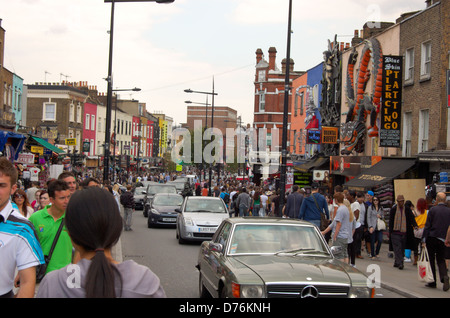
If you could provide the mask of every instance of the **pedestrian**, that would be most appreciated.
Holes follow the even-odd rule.
[[[304,196],[298,191],[299,189],[298,185],[293,185],[291,189],[291,193],[287,195],[285,202],[286,202],[283,208],[282,213],[283,216],[289,218],[298,218],[300,213],[300,209],[302,205],[304,198]],[[274,209],[278,209],[275,206]],[[279,200],[278,203],[279,205]]]
[[[334,194],[335,202],[339,205],[335,216],[332,222],[326,229],[321,232],[324,236],[330,231],[332,231],[333,246],[341,247],[341,252],[336,255],[336,258],[341,259],[344,263],[348,263],[349,259],[348,250],[348,243],[352,236],[352,227],[350,221],[350,213],[347,207],[343,202],[344,198],[344,194],[342,192],[338,192]]]
[[[25,191],[21,189],[17,189],[13,195],[13,202],[17,204],[18,210],[24,217],[28,219],[34,212],[34,210],[31,206],[26,195]]]
[[[207,182],[204,182],[204,185],[202,191],[202,196],[207,196],[209,195],[208,184]]]
[[[445,246],[445,241],[448,229],[450,225],[450,209],[446,205],[446,194],[440,191],[436,196],[436,205],[428,211],[427,218],[423,233],[422,242],[422,247],[426,247],[428,252],[431,268],[433,273],[434,281],[425,285],[428,287],[436,288],[437,277],[436,274],[436,264],[437,262],[440,279],[443,284],[443,290],[445,291],[449,290],[449,279],[445,260],[448,247]]]
[[[0,298],[32,298],[35,292],[36,276],[36,267],[44,263],[44,256],[34,226],[16,210],[12,206],[10,199],[12,194],[16,191],[17,185],[18,171],[10,161],[5,157],[0,157],[0,164],[0,206]],[[18,276],[15,281],[20,283],[18,292],[15,296],[13,292],[16,268],[18,272]]]
[[[117,243],[122,231],[122,220],[115,199],[107,190],[96,187],[89,187],[76,192],[71,199],[67,208],[66,217],[66,226],[75,247],[81,258],[78,263],[50,273],[42,280],[37,294],[37,298],[112,298],[165,297],[165,293],[159,279],[148,267],[140,265],[131,259],[120,263],[111,257],[111,247]]]
[[[201,196],[201,192],[202,190],[200,184],[197,184],[196,187],[195,192],[195,196]]]
[[[261,194],[259,190],[260,189],[256,189],[253,194],[252,197],[252,206],[251,204],[252,210],[252,215],[255,216],[259,216],[259,215],[261,204],[260,196]]]
[[[40,195],[42,191],[40,188],[39,190],[35,192],[35,197],[33,201],[32,200],[31,205],[32,207],[34,212],[41,209],[39,202]]]
[[[26,190],[26,194],[27,198],[30,203],[34,201],[35,199],[36,192],[40,190],[39,187],[39,182],[35,181],[32,181],[31,183],[31,187]]]
[[[241,217],[250,215],[249,214],[249,209],[251,205],[252,201],[252,200],[245,187],[242,187],[241,193],[238,196],[236,202],[236,206],[239,210],[239,216]]]
[[[413,249],[414,253],[414,261],[413,265],[417,265],[418,257],[420,255],[420,251],[419,249],[421,246],[421,242],[423,234],[423,231],[426,223],[427,215],[427,203],[425,199],[423,198],[419,198],[417,202],[415,211],[413,211],[417,225],[418,228],[414,230],[414,245]]]
[[[260,196],[260,201],[261,205],[260,207],[260,211],[259,215],[263,217],[264,217],[267,215],[269,203],[268,204],[269,198],[265,192],[262,192]]]
[[[41,190],[39,197],[39,210],[44,208],[48,205],[50,204],[50,200],[49,195],[47,190]]]
[[[78,188],[78,184],[75,176],[72,172],[66,171],[64,172],[63,172],[58,176],[58,180],[61,180],[66,182],[69,188],[70,193],[73,194]]]
[[[371,204],[368,209],[367,213],[367,217],[368,231],[370,235],[371,253],[371,259],[378,259],[383,239],[383,231],[378,228],[378,220],[381,220],[381,222],[384,222],[384,213],[380,203],[379,197],[373,196],[372,199]],[[377,242],[376,249],[375,246],[375,242]]]
[[[134,195],[131,191],[132,189],[132,185],[128,183],[127,187],[127,191],[124,192],[120,197],[120,202],[124,208],[124,230],[127,231],[131,231],[132,219],[132,215],[134,211],[135,207]]]
[[[63,227],[56,244],[50,261],[47,266],[46,273],[64,267],[72,262],[72,251],[73,247],[70,238],[67,233],[66,226],[60,224],[64,222],[66,208],[71,195],[68,184],[61,180],[52,180],[48,185],[48,193],[51,204],[46,206],[42,209],[32,214],[29,219],[34,226],[37,232],[39,240],[41,244],[44,255],[48,255],[59,228],[62,225]]]
[[[389,237],[394,253],[394,266],[402,270],[404,267],[404,252],[405,248],[410,248],[413,246],[414,230],[417,226],[413,213],[409,208],[405,206],[405,200],[403,195],[397,195],[397,204],[390,210],[389,221]]]
[[[313,183],[311,187],[311,194],[304,199],[301,206],[300,211],[299,218],[312,223],[316,225],[320,230],[321,220],[321,214],[324,213],[328,221],[330,219],[327,201],[323,195],[319,193],[319,187],[317,183]]]

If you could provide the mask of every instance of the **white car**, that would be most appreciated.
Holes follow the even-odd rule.
[[[222,199],[218,197],[191,196],[186,197],[180,209],[175,209],[178,213],[176,225],[176,237],[181,244],[187,241],[198,241],[211,240],[216,230],[223,220],[229,217],[227,208]]]

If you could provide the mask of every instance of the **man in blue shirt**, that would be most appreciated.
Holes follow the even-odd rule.
[[[325,213],[327,219],[329,219],[329,214],[328,205],[326,201],[325,197],[318,192],[319,188],[317,183],[312,183],[312,190],[311,195],[307,196],[303,201],[300,211],[299,218],[314,224],[319,228],[320,228],[321,217],[321,213]]]

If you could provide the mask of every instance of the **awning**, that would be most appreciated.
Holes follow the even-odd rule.
[[[328,163],[329,163],[329,157],[318,157],[316,158],[311,160],[307,162],[300,165],[295,165],[294,163],[294,169],[298,171],[304,172],[308,172],[313,169],[320,167]]]
[[[9,138],[10,140],[11,145],[15,149],[10,151],[13,156],[14,154],[14,160],[17,160],[18,156],[22,149],[26,138],[24,135],[8,131],[1,130],[0,133],[0,151],[4,152],[5,154],[5,146]]]
[[[370,168],[367,169],[362,173],[358,176],[344,184],[344,186],[353,187],[360,187],[371,188],[389,182],[411,168],[416,164],[416,159],[393,159],[387,158],[382,160]]]
[[[33,139],[40,144],[46,148],[56,153],[61,154],[65,153],[65,151],[60,149],[57,147],[49,143],[43,139],[38,137],[32,136]]]

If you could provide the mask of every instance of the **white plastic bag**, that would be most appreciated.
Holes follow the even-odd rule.
[[[434,277],[431,268],[429,260],[429,256],[426,247],[423,247],[420,256],[420,258],[417,264],[418,272],[418,277],[419,281],[424,281],[422,282],[430,283],[434,282]]]

